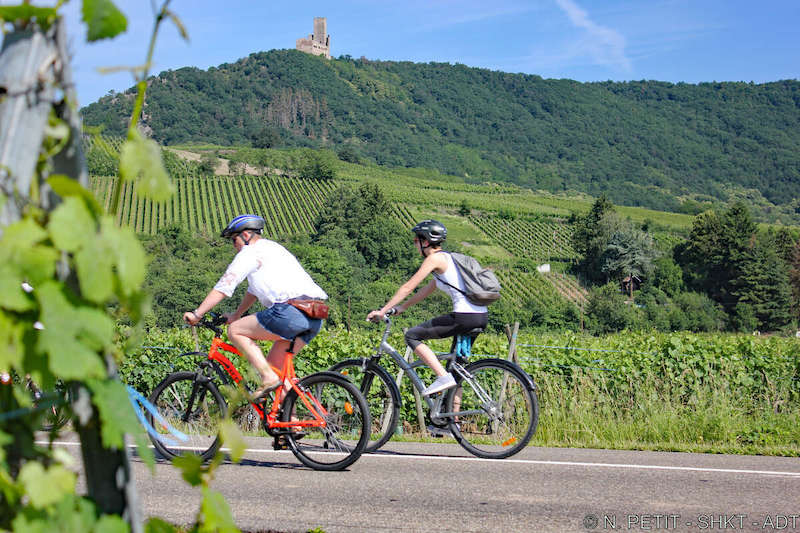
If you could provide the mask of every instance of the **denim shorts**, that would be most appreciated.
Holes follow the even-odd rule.
[[[286,303],[277,303],[271,307],[258,312],[256,316],[259,323],[263,328],[272,333],[277,335],[286,340],[292,340],[298,336],[307,344],[317,335],[321,327],[322,323],[322,319],[312,319],[296,308]]]

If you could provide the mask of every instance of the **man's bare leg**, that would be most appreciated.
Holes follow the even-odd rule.
[[[276,335],[264,329],[259,323],[255,315],[249,315],[230,324],[228,331],[228,337],[234,345],[247,359],[259,374],[262,386],[271,387],[278,383],[280,379],[270,366],[261,349],[255,341],[259,340],[266,341],[275,341],[271,350],[270,355],[275,350],[275,346],[280,343],[289,343]],[[277,369],[283,366],[274,365]]]

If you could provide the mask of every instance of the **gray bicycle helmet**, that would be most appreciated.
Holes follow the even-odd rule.
[[[230,237],[245,230],[251,230],[260,234],[265,225],[265,222],[263,218],[257,215],[251,214],[244,214],[236,217],[222,230],[221,237],[226,238]]]
[[[445,241],[447,235],[447,231],[444,225],[439,221],[429,219],[421,221],[412,228],[412,232],[418,236],[419,238],[427,240],[430,245],[437,245]]]

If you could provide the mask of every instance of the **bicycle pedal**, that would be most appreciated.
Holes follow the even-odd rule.
[[[288,449],[288,443],[283,435],[279,435],[274,438],[273,447],[274,450],[283,450]]]

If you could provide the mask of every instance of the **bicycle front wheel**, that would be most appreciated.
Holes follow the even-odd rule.
[[[539,410],[538,401],[530,379],[519,367],[510,362],[498,359],[483,359],[469,365],[465,368],[472,378],[457,377],[457,386],[449,391],[445,402],[449,413],[453,413],[450,428],[457,442],[469,452],[479,457],[499,459],[509,457],[524,448],[532,437],[538,424]]]
[[[363,396],[353,384],[341,375],[331,372],[320,372],[304,378],[297,384],[303,395],[299,396],[295,390],[289,392],[283,402],[281,420],[286,421],[312,422],[318,420],[316,412],[324,422],[324,427],[315,427],[311,426],[292,428],[285,436],[289,448],[302,463],[311,468],[318,470],[341,470],[355,462],[365,449],[369,437],[370,419],[368,406]]]
[[[222,395],[214,383],[198,372],[184,372],[171,373],[155,388],[149,399],[165,422],[186,435],[189,440],[178,443],[176,437],[169,433],[165,424],[155,420],[151,413],[147,414],[148,421],[164,439],[149,436],[155,448],[164,458],[171,459],[180,455],[193,454],[200,455],[205,462],[213,457],[220,446],[219,432],[220,424],[227,414],[227,405]]]
[[[383,367],[368,362],[365,369],[362,359],[350,359],[340,362],[331,367],[331,371],[336,372],[346,377],[357,386],[367,402],[372,420],[369,440],[365,452],[374,452],[390,440],[394,433],[399,415],[401,402],[400,392],[389,374]]]

